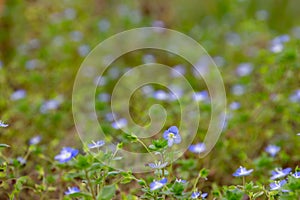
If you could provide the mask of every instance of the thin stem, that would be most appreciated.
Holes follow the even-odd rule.
[[[93,199],[96,200],[96,197],[93,186],[92,185],[92,184],[88,175],[88,171],[86,170],[84,170],[86,178],[87,178],[88,183],[90,190],[92,194]]]
[[[107,164],[108,165],[103,167],[105,167],[103,174],[103,178],[101,184],[99,188],[99,190],[102,194],[102,190],[105,184],[106,177],[109,170],[109,166],[111,162],[116,155],[118,151],[118,147],[117,146],[114,152],[109,160]]]
[[[150,154],[154,159],[155,161],[155,158],[153,154],[149,149],[145,143],[138,138],[137,137],[137,141],[142,144],[145,149],[146,149],[149,154],[150,152]]]
[[[200,174],[200,170],[198,174],[198,175],[194,184],[193,187],[192,191],[195,191],[196,188],[199,180],[201,176]]]
[[[201,174],[200,173],[202,169],[201,170],[201,166],[200,169],[198,173],[198,175],[195,182],[193,186],[193,190],[194,192],[196,188],[200,178],[201,178]]]

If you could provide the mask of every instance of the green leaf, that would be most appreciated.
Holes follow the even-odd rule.
[[[0,148],[9,148],[10,146],[6,144],[0,144]]]
[[[149,145],[149,149],[157,151],[163,149],[167,147],[167,140],[161,139],[156,140],[152,141],[152,143],[153,144]]]
[[[90,165],[87,157],[82,155],[81,155],[77,156],[76,168],[77,167],[79,169],[85,169],[89,167]]]
[[[126,134],[125,137],[129,140],[131,141],[129,142],[133,142],[133,143],[138,141],[138,137],[136,135],[132,134]]]
[[[85,197],[83,198],[87,200],[88,199],[92,199],[92,196],[90,194],[81,192],[77,192],[79,193],[74,193],[67,196],[69,196],[73,198],[81,197]]]
[[[255,199],[264,194],[264,192],[262,191],[260,192],[258,192],[253,195],[254,200]]]
[[[209,174],[209,170],[205,168],[201,169],[201,171],[199,173],[200,177],[206,179]]]
[[[112,199],[115,195],[116,190],[116,186],[114,185],[107,185],[106,187],[105,185],[99,194],[97,198],[99,200],[108,200]]]

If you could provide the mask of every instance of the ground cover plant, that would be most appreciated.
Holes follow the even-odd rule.
[[[0,2],[0,175],[0,199],[182,199],[300,199],[300,170],[299,166],[300,130],[300,64],[299,59],[300,27],[297,1],[262,1],[255,0],[193,1],[106,1],[98,0],[30,1],[9,0]],[[114,34],[138,27],[162,27],[176,30],[189,36],[202,45],[216,65],[222,77],[226,93],[226,113],[221,135],[213,149],[203,157],[208,148],[204,141],[212,114],[212,95],[203,79],[198,78],[192,65],[183,58],[161,50],[145,49],[128,53],[114,61],[104,73],[101,80],[95,80],[95,108],[98,121],[105,135],[103,139],[81,141],[73,119],[72,106],[73,84],[81,64],[95,46]],[[143,127],[152,123],[148,113],[152,105],[157,104],[164,107],[168,115],[163,127],[148,139],[140,137],[140,133],[133,130],[123,132],[123,128],[129,127],[129,119],[118,117],[114,120],[110,102],[114,88],[125,73],[136,66],[149,63],[165,64],[184,76],[194,90],[194,94],[186,92],[178,80],[178,73],[171,73],[168,87],[153,83],[138,88],[130,98],[130,114],[133,121]],[[180,128],[181,120],[180,106],[189,104],[189,98],[198,103],[201,114],[196,134],[186,150],[178,159],[174,160],[177,151],[186,141],[184,136],[188,134],[189,127]],[[124,159],[120,153],[124,149],[128,151],[146,153],[150,155],[151,160],[142,164],[148,171],[144,173],[116,168]],[[200,57],[198,66],[207,66],[207,57]],[[138,80],[145,77],[134,77]]]

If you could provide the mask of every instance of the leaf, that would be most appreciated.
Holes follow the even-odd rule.
[[[138,141],[138,137],[136,135],[132,134],[126,134],[125,137],[133,143]]]
[[[0,144],[0,148],[9,148],[10,146],[6,144]]]
[[[201,178],[202,178],[206,179],[209,174],[209,170],[204,168],[200,170],[202,171],[199,172]]]
[[[80,197],[84,197],[84,199],[92,199],[92,196],[90,194],[81,192],[77,192],[79,193],[75,193],[68,195],[73,198]]]
[[[253,195],[254,200],[255,199],[264,194],[264,191],[260,191],[262,192],[258,192]]]
[[[90,165],[88,161],[88,158],[86,156],[80,155],[77,157],[77,161],[76,166],[78,169],[85,169],[89,167]]]
[[[112,199],[115,195],[116,189],[115,185],[106,185],[108,186],[104,186],[99,194],[97,198],[99,200],[108,200]]]

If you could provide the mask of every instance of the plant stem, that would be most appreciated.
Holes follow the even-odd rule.
[[[196,188],[199,180],[201,176],[200,174],[200,170],[198,174],[198,175],[193,186],[192,192],[193,190],[194,192]]]
[[[142,144],[145,149],[146,149],[148,153],[150,153],[151,156],[155,159],[155,158],[153,154],[149,149],[145,143],[138,138],[137,137],[137,141],[141,144]]]
[[[86,177],[86,178],[88,182],[89,187],[92,194],[93,199],[96,200],[97,200],[96,197],[93,186],[88,175],[88,171],[86,169],[84,170]]]

